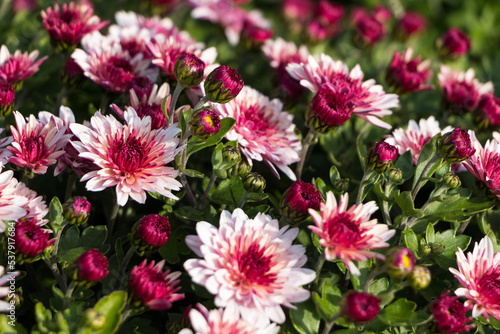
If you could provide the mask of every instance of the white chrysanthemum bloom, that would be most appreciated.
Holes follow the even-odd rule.
[[[49,222],[47,221],[49,220],[43,219],[47,214],[49,210],[42,196],[38,196],[37,192],[29,188],[22,182],[18,182],[16,185],[16,194],[24,197],[27,199],[27,203],[21,207],[26,210],[26,214],[22,217],[25,219],[36,219],[38,225],[43,225]]]
[[[129,106],[124,114],[125,125],[121,124],[112,115],[104,116],[98,111],[91,119],[91,128],[78,124],[71,124],[70,128],[80,141],[72,141],[73,145],[79,152],[79,156],[91,160],[100,169],[89,172],[82,177],[81,181],[87,181],[86,188],[91,191],[101,191],[108,187],[116,187],[117,201],[120,206],[125,205],[129,197],[140,203],[144,203],[146,199],[146,191],[155,192],[170,198],[177,199],[170,190],[180,190],[181,184],[175,179],[179,172],[173,168],[164,166],[172,161],[181,148],[177,148],[180,139],[176,137],[180,130],[176,124],[168,128],[151,130],[151,118],[147,116],[143,118],[138,117],[134,109]]]
[[[427,119],[420,119],[418,125],[415,120],[410,120],[406,130],[402,128],[395,129],[392,134],[385,138],[385,142],[386,142],[398,148],[399,154],[402,154],[409,150],[411,151],[413,162],[416,165],[423,147],[429,140],[437,134],[440,133],[444,134],[453,130],[452,126],[447,126],[445,129],[441,130],[439,123],[434,116],[431,116]]]
[[[326,195],[326,203],[320,203],[320,213],[310,208],[309,213],[317,226],[309,226],[309,228],[319,236],[321,245],[325,248],[324,253],[327,260],[341,259],[353,275],[360,275],[360,271],[356,266],[353,261],[366,261],[371,258],[376,258],[380,260],[385,260],[385,255],[369,250],[389,247],[389,243],[385,242],[394,236],[396,230],[389,230],[387,224],[378,224],[376,219],[370,219],[370,217],[378,208],[375,202],[371,201],[365,204],[353,205],[348,210],[348,194],[341,195],[339,203],[338,204],[333,192],[329,191]]]
[[[23,217],[26,215],[26,209],[24,208],[28,203],[28,198],[18,193],[17,185],[20,183],[13,177],[14,173],[10,170],[1,173],[0,176],[0,232],[4,232],[6,228],[5,221],[14,221]]]
[[[8,163],[8,158],[13,154],[5,147],[11,143],[13,139],[11,135],[7,137],[3,138],[0,139],[0,169]],[[0,135],[4,130],[5,129],[1,128],[0,127]]]
[[[268,324],[270,320],[282,324],[286,318],[281,306],[295,308],[291,303],[301,302],[309,298],[310,292],[300,286],[310,283],[316,276],[314,271],[302,267],[307,261],[304,245],[291,245],[298,233],[298,228],[279,227],[278,221],[261,212],[252,220],[240,209],[236,209],[231,213],[224,210],[221,215],[219,229],[204,220],[196,225],[197,235],[186,236],[186,244],[202,259],[189,259],[183,264],[194,282],[206,287],[209,292],[215,295],[215,306],[220,307],[227,307],[231,302],[235,302],[238,313],[244,321],[259,328]]]
[[[399,103],[398,95],[394,94],[386,94],[381,85],[377,85],[374,79],[363,81],[364,74],[358,64],[349,72],[347,65],[340,61],[335,61],[328,55],[322,54],[318,56],[309,56],[306,62],[298,64],[294,63],[287,65],[286,69],[293,78],[300,81],[300,84],[316,94],[325,83],[331,83],[341,88],[338,92],[343,92],[347,88],[352,96],[352,102],[354,105],[353,113],[378,127],[390,129],[391,125],[380,120],[380,117],[391,115],[392,111],[388,109],[397,107]]]
[[[253,160],[265,162],[279,179],[279,175],[275,168],[275,165],[292,180],[296,180],[296,176],[288,166],[300,160],[299,155],[302,148],[301,142],[295,132],[295,126],[292,121],[294,116],[282,110],[283,104],[279,99],[268,100],[269,98],[252,88],[245,85],[236,98],[225,104],[214,104],[214,109],[222,118],[229,117],[236,119],[234,127],[225,135],[226,139],[237,141],[240,149],[244,154],[251,166]]]
[[[266,57],[269,61],[271,67],[277,69],[284,64],[295,63],[299,63],[306,62],[309,55],[309,51],[305,45],[302,45],[298,48],[293,42],[289,42],[279,37],[275,40],[269,39],[265,41],[261,48]]]
[[[8,287],[3,287],[4,284],[15,279],[20,273],[16,271],[17,272],[13,272],[6,274],[8,275],[4,275],[6,269],[2,266],[0,266],[0,298],[2,298],[8,296],[10,292],[10,288]],[[12,310],[11,305],[10,303],[6,301],[0,300],[0,312],[8,312],[11,308]]]
[[[458,270],[453,268],[449,268],[450,271],[456,278],[463,287],[456,289],[454,293],[458,296],[467,298],[467,301],[464,303],[465,307],[472,307],[472,316],[476,318],[482,315],[487,319],[489,315],[493,316],[495,319],[500,320],[500,253],[495,253],[493,249],[493,244],[489,237],[485,236],[479,243],[476,242],[473,251],[468,253],[466,257],[462,249],[458,248],[456,253]]]
[[[210,311],[201,304],[197,304],[195,308],[191,309],[189,313],[189,317],[195,334],[278,334],[279,328],[276,324],[272,323],[260,328],[254,328],[249,324],[240,318],[237,307],[234,302],[230,302],[225,309],[220,308],[211,310]],[[193,334],[193,331],[189,329],[184,329],[179,332],[179,334]]]

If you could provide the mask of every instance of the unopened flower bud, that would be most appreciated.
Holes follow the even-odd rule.
[[[367,154],[367,165],[380,174],[389,169],[393,167],[395,161],[398,156],[398,149],[386,142],[378,142],[371,147]]]
[[[192,117],[189,123],[190,128],[192,133],[196,136],[202,139],[206,139],[214,135],[219,131],[220,127],[220,118],[213,110],[204,109],[195,113]]]
[[[415,265],[415,258],[413,252],[407,248],[399,246],[390,249],[386,254],[385,267],[388,273],[391,278],[401,280],[408,276],[412,271]]]
[[[350,321],[355,322],[366,322],[370,321],[375,318],[378,314],[380,310],[379,303],[380,299],[375,296],[368,293],[355,291],[351,290],[346,293],[343,297],[340,302],[340,312],[341,316]]]
[[[439,39],[437,43],[440,50],[443,55],[449,57],[453,59],[458,57],[466,53],[470,50],[471,46],[471,42],[467,35],[457,28],[455,26],[449,30]]]
[[[243,180],[243,185],[246,191],[253,192],[261,192],[265,189],[266,185],[266,181],[263,176],[255,172],[252,172],[247,174],[245,178]]]
[[[432,251],[432,249],[431,245],[427,244],[423,245],[422,246],[421,251],[424,256],[425,256],[429,255]]]
[[[150,214],[139,220],[133,227],[133,231],[132,238],[135,249],[141,254],[159,249],[161,247],[167,242],[171,234],[171,229],[168,217],[164,217],[157,214]]]
[[[472,146],[469,135],[467,131],[463,130],[459,127],[454,129],[454,130],[443,135],[438,145],[438,149],[442,157],[446,160],[452,163],[456,163],[461,162],[465,160],[475,153],[475,150]]]
[[[3,117],[8,116],[11,112],[14,100],[15,94],[15,90],[13,85],[7,82],[0,82],[0,117]]]
[[[202,60],[193,54],[186,53],[178,57],[177,61],[175,63],[173,72],[175,76],[179,83],[186,87],[191,87],[199,85],[202,81],[204,76],[205,64]]]
[[[222,154],[224,160],[228,162],[235,163],[239,162],[241,159],[241,153],[239,149],[235,146],[229,146],[223,147]]]
[[[103,254],[96,248],[85,251],[75,262],[74,267],[73,278],[81,285],[88,287],[92,285],[96,282],[101,280],[107,276],[109,272],[108,269],[108,261],[107,257]]]
[[[392,182],[398,184],[400,184],[403,180],[403,174],[401,169],[395,167],[390,169],[389,169],[386,174],[388,179]]]
[[[281,213],[289,222],[299,222],[306,218],[309,214],[307,210],[312,209],[316,210],[319,206],[322,200],[320,192],[315,188],[314,184],[307,183],[300,180],[296,180],[289,189],[287,189],[283,195],[280,203]]]
[[[243,179],[247,174],[251,172],[252,166],[250,166],[246,160],[242,158],[239,163],[236,164],[228,170],[230,177],[234,177],[239,176]]]
[[[39,255],[46,249],[55,243],[56,238],[49,240],[49,238],[51,231],[43,228],[37,224],[36,218],[26,220],[20,220],[15,226],[15,232],[14,239],[15,249],[19,262],[32,262],[39,259],[38,255]]]
[[[83,324],[88,326],[89,327],[94,330],[99,330],[103,328],[106,323],[106,317],[102,314],[96,310],[92,308],[87,310],[84,315],[82,321]]]
[[[63,215],[67,221],[71,224],[78,226],[87,222],[90,214],[91,206],[90,202],[84,197],[73,197],[63,204]]]
[[[73,58],[69,58],[65,65],[61,69],[60,74],[60,78],[64,85],[71,88],[76,88],[85,78],[84,71],[76,62]]]
[[[229,66],[222,65],[211,72],[207,77],[204,84],[205,93],[209,101],[222,104],[229,102],[237,96],[244,86],[244,83],[237,71]]]
[[[445,249],[445,246],[440,243],[432,243],[431,246],[431,250],[433,254],[437,255],[443,253]]]
[[[451,172],[449,172],[443,175],[443,181],[446,186],[450,188],[456,188],[460,186],[461,185],[461,181],[459,177],[455,174]]]
[[[333,184],[334,191],[339,194],[343,194],[347,192],[349,187],[349,179],[347,178],[343,178],[345,179],[340,179],[335,181]]]
[[[428,287],[431,281],[431,274],[428,268],[423,266],[417,265],[416,265],[408,277],[408,280],[410,284],[413,288],[417,290],[422,289]]]

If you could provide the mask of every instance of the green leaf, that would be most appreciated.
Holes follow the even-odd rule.
[[[435,243],[439,243],[444,246],[444,251],[440,254],[433,256],[433,260],[441,267],[447,270],[448,268],[456,266],[456,254],[457,248],[461,248],[462,250],[466,250],[471,240],[471,237],[465,235],[461,235],[455,236],[455,231],[450,229],[440,233],[441,232],[436,233],[435,238]]]
[[[87,250],[95,248],[106,248],[105,242],[107,237],[107,228],[103,225],[99,225],[95,226],[91,226],[85,229],[80,236],[79,230],[77,227],[73,226],[66,230],[61,238],[61,240],[58,252],[58,259],[62,261],[71,262],[75,260],[75,256],[77,257]]]
[[[196,178],[203,178],[204,176],[204,174],[196,170],[192,169],[187,169],[180,165],[179,167],[179,171],[189,177]]]
[[[426,239],[427,243],[434,243],[435,237],[435,233],[433,224],[429,223],[426,230]]]
[[[223,119],[222,118],[219,131],[214,135],[205,140],[201,139],[197,137],[193,137],[189,140],[187,150],[187,157],[194,153],[203,149],[217,144],[221,141],[225,134],[231,130],[234,125],[236,121],[233,118],[227,117]]]
[[[423,147],[416,166],[412,189],[414,189],[420,177],[428,163],[437,155],[437,143],[441,137],[441,134],[437,134]],[[433,168],[429,171],[428,176],[432,175],[435,170],[439,167],[436,163]],[[423,176],[426,177],[427,175]]]
[[[8,316],[4,314],[0,314],[0,333],[9,334],[26,334],[28,333],[26,329],[19,323],[18,323],[16,319],[15,321],[9,318],[8,317]]]
[[[211,162],[212,162],[213,169],[219,169],[222,164],[224,160],[222,155],[222,151],[224,147],[224,145],[223,143],[219,143],[214,150],[212,154]]]
[[[399,156],[394,165],[394,167],[399,168],[402,172],[404,182],[405,181],[409,179],[414,175],[415,171],[415,167],[413,164],[413,160],[412,156],[411,151],[406,151],[403,155]]]
[[[320,192],[323,197],[324,198],[329,190],[331,190],[322,179],[318,177],[319,178],[314,178],[312,179],[312,183],[315,185],[316,189]]]
[[[50,203],[49,208],[49,221],[50,225],[55,232],[64,227],[63,226],[64,218],[63,213],[63,209],[58,197],[53,197],[53,198]]]
[[[405,325],[409,325],[421,322],[427,319],[428,315],[423,312],[415,312],[416,303],[412,301],[408,301],[405,297],[400,299],[398,299],[391,304],[387,306],[379,313],[378,318],[384,323],[392,326]]]
[[[389,280],[385,277],[382,278],[373,280],[373,281],[369,287],[368,292],[374,295],[377,295],[385,291],[389,288]]]
[[[78,334],[111,334],[116,332],[122,319],[121,313],[125,306],[127,301],[127,293],[124,291],[116,291],[102,298],[101,298],[92,309],[87,310],[87,311],[82,318],[78,327]]]
[[[185,241],[186,236],[190,233],[184,229],[177,229],[172,232],[170,237],[166,243],[160,248],[159,253],[167,262],[171,264],[177,264],[180,260],[180,254],[189,254],[190,250]]]
[[[339,287],[335,285],[327,284],[322,284],[321,295],[316,292],[313,292],[312,297],[313,302],[316,304],[316,308],[320,314],[323,319],[328,320],[340,311],[340,307],[339,304],[342,297],[342,293]]]
[[[216,189],[210,198],[212,202],[219,204],[236,205],[243,196],[245,192],[242,182],[240,177],[233,177],[233,178],[222,180],[218,185]],[[254,202],[261,201],[267,198],[269,196],[264,193],[250,193],[248,199],[247,197],[247,202]]]
[[[404,231],[403,232],[403,241],[406,247],[412,251],[418,259],[418,252],[419,246],[417,237],[414,231],[407,227],[406,227]]]
[[[333,185],[337,180],[341,180],[341,177],[339,172],[336,166],[334,165],[332,165],[330,169],[329,175],[330,177],[331,184]]]
[[[290,309],[290,318],[292,322],[294,327],[298,333],[303,334],[317,334],[319,331],[320,323],[320,319],[317,314],[314,303],[310,299],[308,301],[296,304],[297,310]]]
[[[424,213],[424,217],[418,220],[419,222],[436,221],[438,220],[450,222],[463,222],[468,220],[473,215],[480,212],[488,210],[494,206],[494,202],[488,201],[484,201],[484,199],[476,198],[469,199],[464,197],[461,197],[453,201],[446,201],[442,202],[438,201],[434,201],[427,206]]]
[[[395,200],[397,204],[401,209],[405,215],[412,217],[419,218],[424,216],[423,210],[419,209],[415,209],[413,200],[410,192],[409,191],[405,191],[395,196]]]

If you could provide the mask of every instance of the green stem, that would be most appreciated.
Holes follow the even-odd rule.
[[[66,95],[67,91],[67,87],[64,85],[63,85],[57,97],[56,103],[55,106],[55,114],[57,114],[58,113],[63,100]]]
[[[296,171],[296,175],[297,179],[300,179],[308,152],[311,147],[316,139],[318,135],[315,131],[311,128],[304,139],[302,149],[300,155],[300,159],[297,166]]]
[[[65,201],[67,201],[71,196],[76,180],[76,174],[73,172],[71,172],[68,178],[65,194]]]
[[[320,275],[322,268],[325,262],[326,261],[324,252],[322,253],[321,253],[317,260],[315,267],[316,277],[313,283],[313,291],[316,290],[318,283],[319,283]]]
[[[411,193],[413,201],[415,199],[418,192],[425,183],[425,179],[427,175],[431,169],[436,163],[442,159],[439,155],[437,155],[432,158],[431,159],[424,168],[414,188]]]
[[[356,205],[358,205],[362,202],[364,190],[366,186],[368,183],[367,182],[370,178],[374,172],[371,168],[368,167],[364,173],[359,187],[356,201]]]
[[[245,191],[245,192],[242,197],[237,207],[239,208],[243,208],[243,207],[251,192],[249,191]]]
[[[56,236],[56,240],[54,244],[54,247],[52,253],[51,261],[54,262],[55,262],[55,258],[57,255],[58,249],[60,242],[61,237],[63,232],[65,228],[68,224],[66,220],[65,219],[62,225],[59,229]]]
[[[63,304],[63,310],[68,308],[72,298],[72,295],[76,287],[76,284],[73,282],[71,282],[69,287],[68,288],[65,293]]]
[[[168,126],[169,126],[173,124],[174,116],[174,112],[177,101],[180,94],[184,89],[185,87],[181,84],[179,82],[176,86],[170,102],[169,109],[169,114],[165,114],[165,116],[168,121]]]
[[[363,288],[363,292],[368,292],[369,286],[370,288],[371,283],[376,276],[384,272],[386,268],[382,267],[376,267],[369,273],[367,277]]]
[[[52,262],[50,259],[46,258],[45,257],[44,261],[47,265],[48,266],[57,282],[57,283],[60,288],[64,293],[66,292],[68,288],[65,280],[61,274],[58,267],[56,262]]]
[[[200,100],[195,106],[193,109],[193,112],[190,114],[193,115],[194,113],[194,112],[200,109],[201,109],[202,106],[208,101],[208,97],[207,96],[203,96]]]
[[[329,334],[333,326],[336,321],[340,316],[340,313],[338,313],[336,314],[330,318],[326,324],[324,329],[322,333],[325,334]]]
[[[118,213],[119,209],[119,205],[116,196],[117,196],[115,192],[112,210],[111,209],[110,216],[108,223],[108,239],[110,238],[113,230],[114,226]]]
[[[383,200],[382,201],[382,210],[384,222],[389,226],[392,226],[392,221],[390,215],[389,203],[385,199]],[[392,189],[392,183],[387,183],[385,186],[384,191],[384,195],[388,198]]]
[[[101,97],[100,105],[100,109],[99,109],[102,115],[105,115],[107,108],[110,97],[109,93],[108,92],[104,92]]]
[[[125,277],[125,274],[127,266],[135,252],[135,249],[133,245],[131,245],[131,246],[124,257],[123,261],[122,262],[118,271],[119,275],[118,280],[116,285],[117,289],[120,285],[119,283],[121,283],[120,280],[121,278]]]
[[[180,176],[181,182],[181,183],[186,192],[186,194],[190,203],[190,205],[197,207],[199,206],[198,202],[187,180],[187,179],[186,175],[182,173]]]
[[[204,203],[207,199],[212,188],[217,178],[218,177],[214,174],[216,173],[212,173],[211,177],[207,186],[198,204],[198,207]]]

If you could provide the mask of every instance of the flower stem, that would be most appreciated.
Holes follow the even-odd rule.
[[[200,109],[201,109],[202,106],[208,101],[208,97],[206,96],[207,95],[203,96],[200,100],[195,106],[193,109],[193,113],[192,111],[191,115],[196,111]]]
[[[424,168],[419,178],[417,183],[411,193],[413,201],[415,199],[418,192],[424,184],[424,180],[431,169],[435,164],[436,162],[440,161],[441,157],[439,155],[435,155],[437,156],[432,157]]]
[[[55,106],[55,112],[56,114],[59,110],[63,100],[66,95],[67,91],[67,87],[64,85],[63,85],[57,97],[56,103]]]
[[[66,283],[60,272],[56,262],[54,262],[47,258],[45,258],[44,261],[50,269],[60,288],[64,293],[66,292],[68,288]]]
[[[116,286],[116,288],[119,288],[121,283],[120,279],[124,277],[126,270],[127,266],[135,252],[135,249],[133,245],[131,245],[131,246],[124,257],[123,261],[122,262],[118,271],[119,275],[118,280]]]
[[[67,201],[71,196],[76,180],[76,174],[73,172],[71,172],[68,178],[65,194],[65,201]]]
[[[359,187],[356,201],[356,205],[358,205],[362,202],[364,190],[367,184],[367,182],[370,178],[374,172],[371,168],[367,168],[363,176]]]
[[[388,201],[384,200],[382,200],[382,210],[384,222],[389,226],[392,226],[392,221],[390,216],[390,212],[389,205]],[[388,198],[392,189],[392,185],[393,184],[389,183],[385,185],[384,191],[384,195]]]
[[[108,239],[111,236],[114,226],[118,213],[119,209],[119,206],[118,201],[115,194],[114,198],[113,205],[108,223]]]
[[[315,131],[311,128],[304,139],[302,149],[300,155],[300,159],[297,166],[296,171],[296,176],[298,180],[299,178],[300,180],[303,169],[306,158],[310,148],[311,148],[318,135]]]
[[[201,205],[206,201],[213,186],[217,178],[218,177],[214,174],[216,173],[212,173],[211,177],[207,186],[198,204],[198,209],[200,205]]]
[[[76,287],[76,284],[73,282],[71,282],[69,287],[68,288],[65,293],[63,304],[63,310],[68,308],[72,298],[72,295]]]
[[[174,116],[174,112],[177,101],[180,94],[184,89],[185,87],[181,84],[179,82],[176,86],[170,102],[169,109],[169,114],[165,114],[165,116],[168,121],[168,126],[169,126],[173,124]]]
[[[239,208],[243,208],[243,207],[251,192],[247,191],[246,190],[242,197],[237,207]]]
[[[315,267],[316,277],[313,283],[313,290],[315,290],[316,289],[319,282],[320,275],[321,271],[326,259],[325,260],[325,256],[324,251],[318,258]]]
[[[324,331],[323,329],[323,334],[329,334],[336,320],[340,317],[340,313],[337,313],[329,319],[325,326]]]
[[[61,226],[58,231],[56,235],[56,239],[52,253],[52,257],[51,260],[53,264],[55,262],[55,258],[57,255],[58,249],[60,242],[61,237],[63,232],[65,228],[68,224],[66,220],[65,219],[63,223]]]
[[[99,109],[102,115],[104,115],[105,114],[107,109],[107,105],[109,101],[109,96],[108,92],[104,92],[101,97],[100,105],[100,109]]]

